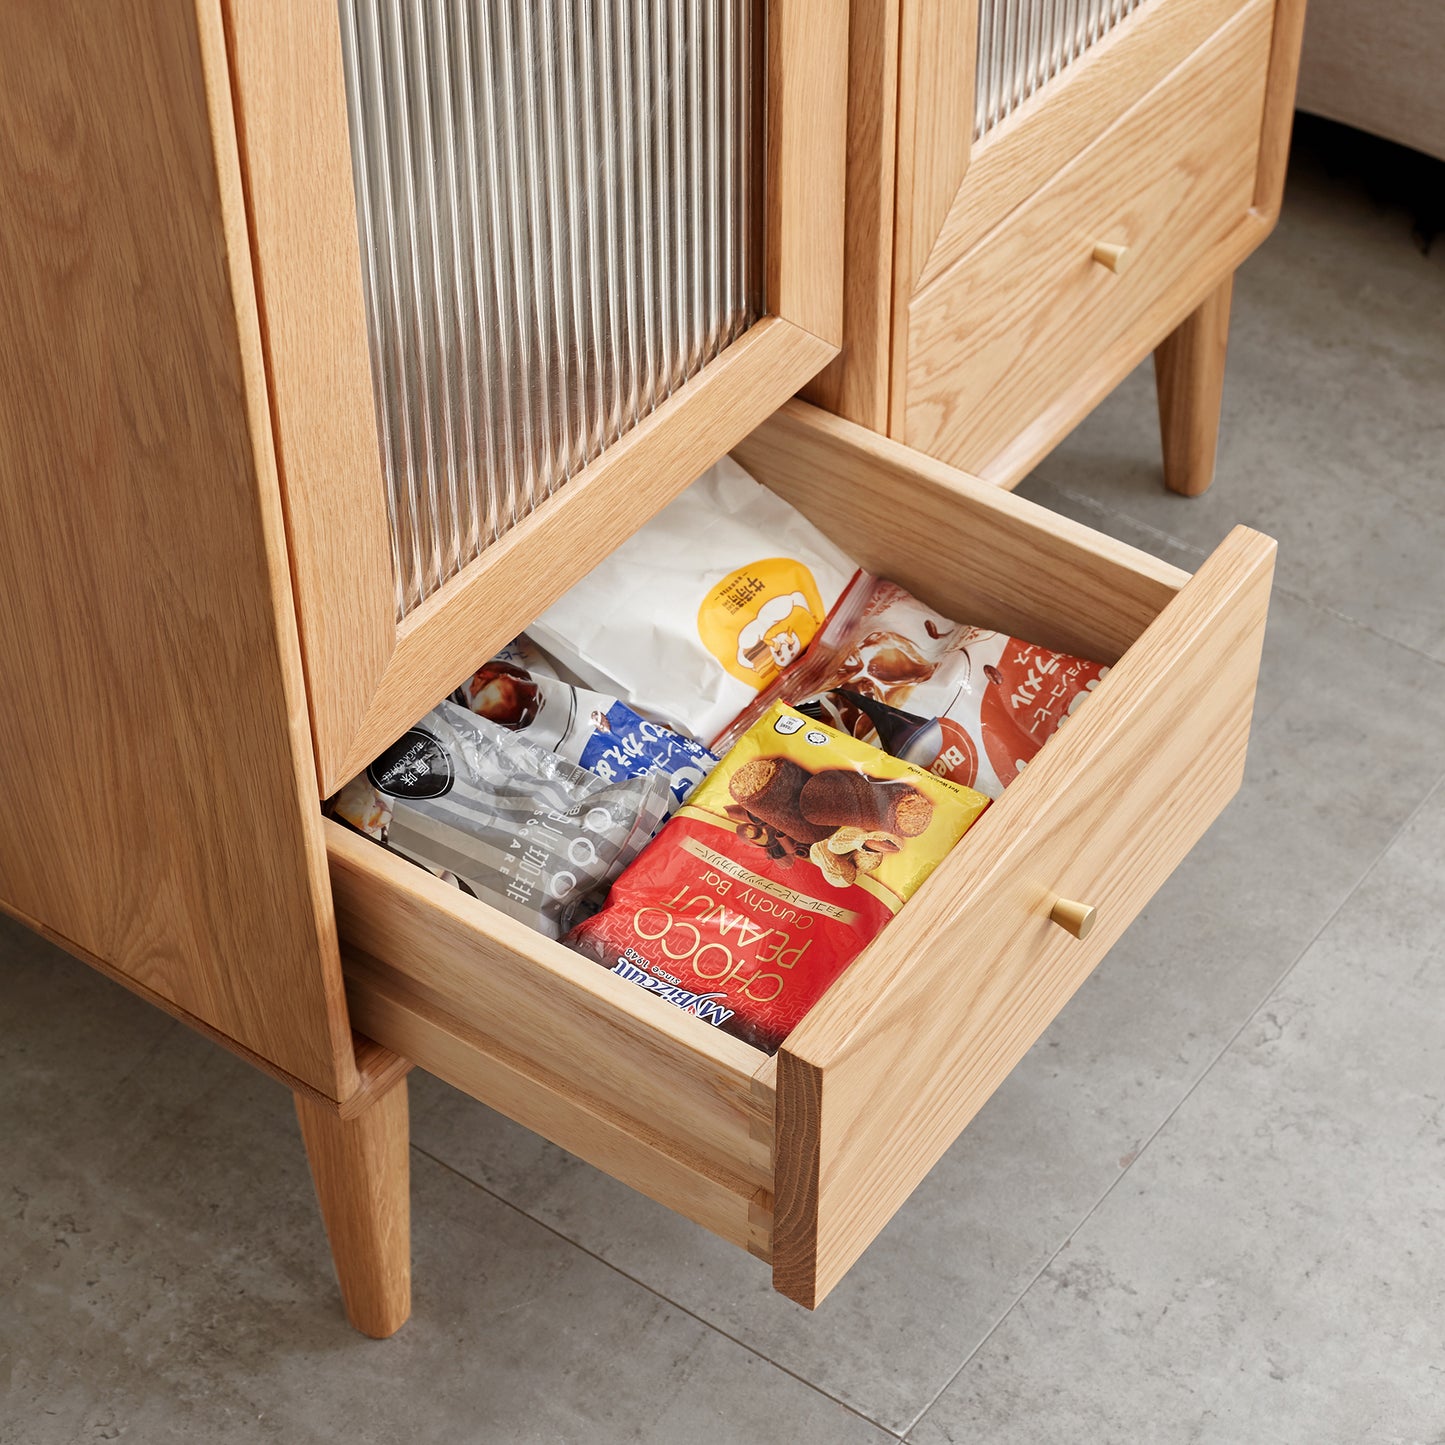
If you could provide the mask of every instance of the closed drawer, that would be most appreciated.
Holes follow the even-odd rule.
[[[1238,528],[1193,577],[894,443],[795,401],[753,433],[736,454],[754,475],[804,511],[868,568],[899,581],[944,613],[1116,664],[1089,701],[971,830],[909,904],[770,1058],[682,1013],[344,829],[328,823],[328,844],[354,1024],[373,1038],[772,1264],[775,1287],[810,1307],[823,1298],[981,1106],[1239,786],[1275,549],[1269,538]],[[1098,926],[1078,940],[1049,917],[1059,897],[1094,905]]]
[[[1153,308],[1190,272],[1223,272],[1238,260],[1231,233],[1243,232],[1256,241],[1262,228],[1251,215],[1273,18],[1272,0],[1252,0],[1233,19],[965,254],[911,296],[906,319],[906,402],[901,434],[911,445],[985,476],[993,475],[1012,441],[1055,399],[1067,394],[1128,332],[1138,332],[1145,352],[1172,322]],[[1123,263],[1116,271],[1094,258],[1098,245],[1123,248]]]

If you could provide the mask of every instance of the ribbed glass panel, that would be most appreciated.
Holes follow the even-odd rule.
[[[379,443],[392,531],[398,617],[406,614],[668,397],[756,319],[758,274],[753,193],[760,160],[757,65],[761,22],[754,0],[338,0]]]
[[[1146,0],[980,0],[975,100],[975,140],[982,137],[1073,62],[1128,15],[1142,7]]]

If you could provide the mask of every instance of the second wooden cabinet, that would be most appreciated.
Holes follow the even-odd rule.
[[[843,354],[806,393],[819,404],[1002,486],[1012,487],[1141,360],[1158,348],[1166,477],[1174,489],[1193,494],[1211,481],[1232,272],[1274,225],[1281,195],[1304,5],[1300,0],[985,0],[960,4],[859,2],[851,26],[846,290]]]

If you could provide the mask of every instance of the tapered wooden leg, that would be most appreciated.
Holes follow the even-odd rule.
[[[1214,479],[1233,281],[1232,273],[1154,352],[1165,478],[1170,490],[1191,497],[1205,491]]]
[[[348,1119],[298,1093],[293,1097],[348,1318],[359,1331],[379,1339],[395,1334],[410,1314],[409,1128],[406,1080],[402,1078],[354,1118]]]

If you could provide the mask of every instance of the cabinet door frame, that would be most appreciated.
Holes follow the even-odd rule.
[[[818,372],[841,346],[848,11],[845,0],[767,0],[765,65],[764,312],[760,320],[661,406],[398,623],[365,321],[339,29],[335,0],[301,0],[282,6],[226,0],[225,15],[238,133],[318,777],[323,796],[333,792],[591,567]]]

